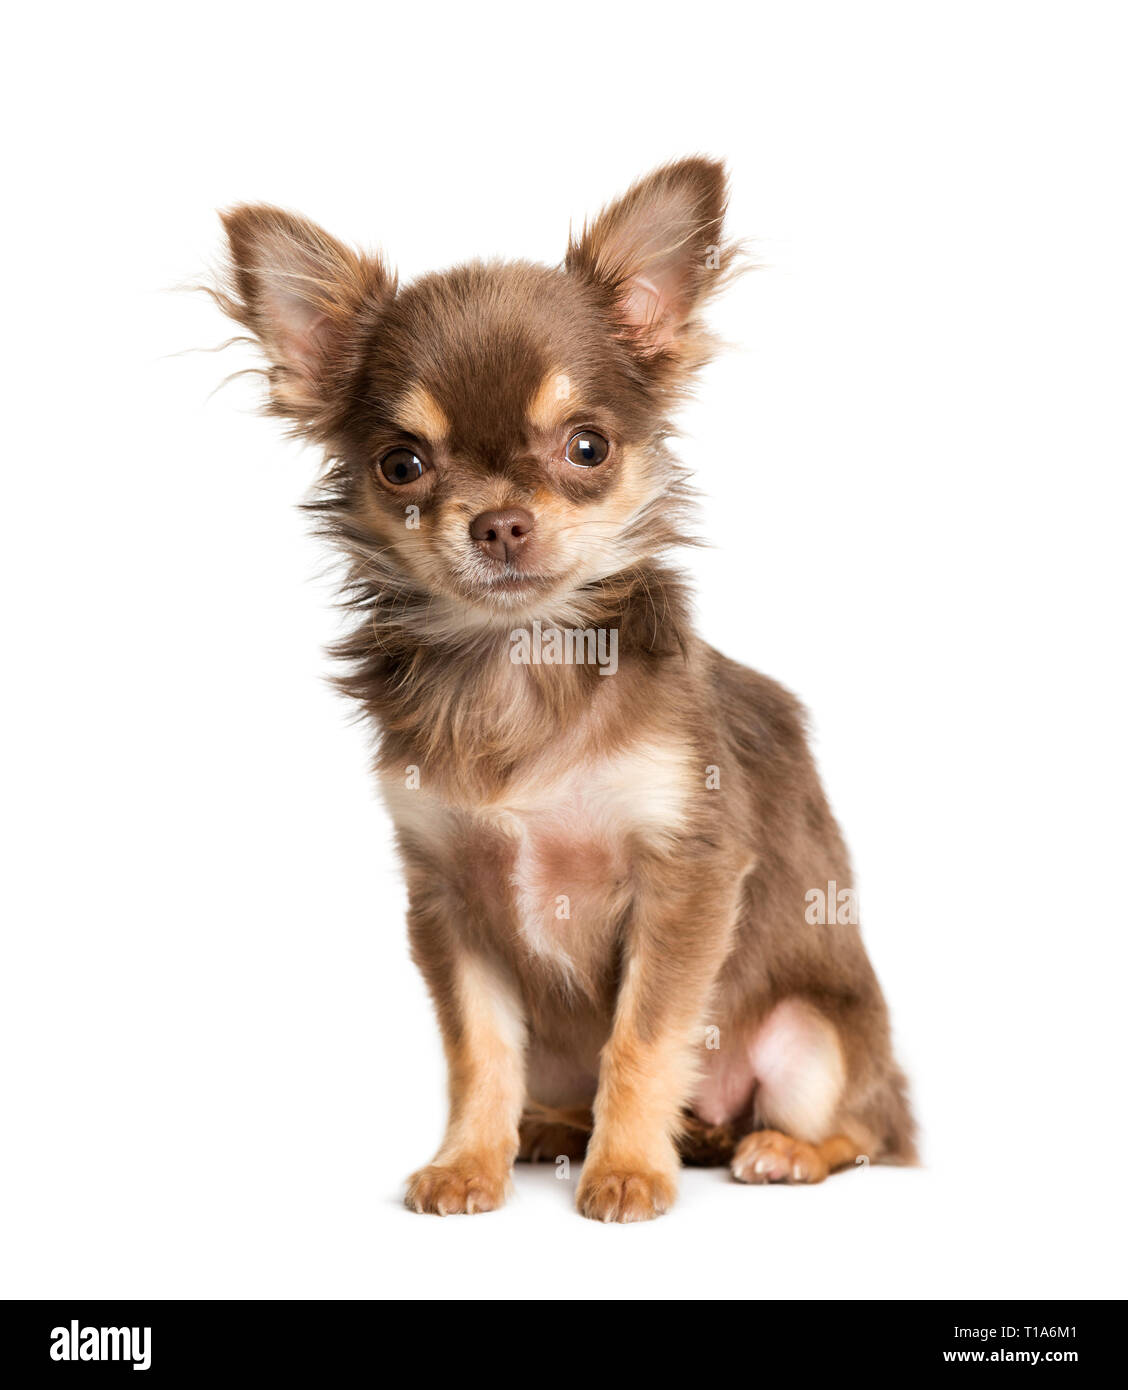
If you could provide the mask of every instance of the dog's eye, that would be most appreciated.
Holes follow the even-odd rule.
[[[610,451],[609,442],[599,433],[590,430],[578,431],[571,437],[566,448],[565,455],[568,461],[575,465],[585,467],[595,467],[604,462]]]
[[[391,484],[400,485],[413,482],[425,472],[427,466],[424,461],[409,448],[400,447],[392,450],[380,460],[380,471]]]

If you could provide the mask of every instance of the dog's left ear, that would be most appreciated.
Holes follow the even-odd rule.
[[[724,243],[722,234],[727,188],[726,173],[722,162],[695,156],[666,165],[637,182],[569,244],[565,268],[583,276],[604,290],[612,319],[644,357],[680,358],[687,367],[703,356],[696,317],[701,304],[723,283],[736,252]]]

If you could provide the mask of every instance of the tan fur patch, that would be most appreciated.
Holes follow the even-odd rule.
[[[525,1024],[521,1006],[510,983],[497,971],[477,957],[459,955],[455,973],[458,1032],[448,1043],[448,1059],[451,1065],[452,1109],[447,1135],[434,1163],[443,1165],[454,1162],[460,1155],[501,1152],[510,1162],[516,1150],[516,1133],[524,1098],[523,1052],[525,1044]]]
[[[530,403],[527,413],[530,425],[535,429],[550,431],[558,427],[567,419],[571,411],[574,399],[573,383],[567,374],[557,370],[546,375]]]
[[[450,425],[445,413],[426,389],[417,383],[399,401],[396,408],[396,416],[404,430],[420,438],[434,442],[444,439],[449,431]]]
[[[772,1130],[760,1130],[747,1135],[737,1147],[730,1165],[737,1181],[755,1184],[780,1182],[791,1183],[820,1183],[831,1172],[853,1164],[862,1151],[855,1142],[845,1135],[835,1135],[815,1145]]]

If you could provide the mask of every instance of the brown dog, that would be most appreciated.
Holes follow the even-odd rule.
[[[562,267],[474,263],[400,287],[381,259],[352,252],[308,222],[268,206],[240,206],[224,216],[233,259],[222,307],[259,339],[269,361],[270,409],[325,449],[329,465],[312,508],[348,560],[346,592],[361,621],[339,652],[351,668],[341,682],[382,735],[377,765],[407,872],[412,950],[434,998],[449,1063],[450,1122],[438,1155],[409,1180],[408,1206],[438,1214],[491,1210],[504,1200],[514,1159],[587,1153],[577,1191],[580,1211],[599,1220],[647,1220],[673,1202],[680,1160],[729,1163],[741,1182],[814,1182],[857,1159],[913,1161],[913,1122],[891,1049],[886,1007],[857,930],[848,858],[806,745],[801,707],[783,688],[711,650],[692,632],[683,582],[663,557],[685,539],[686,479],[665,445],[672,411],[712,346],[698,315],[735,260],[721,233],[726,183],[721,165],[698,157],[664,167],[636,185],[571,243]]]

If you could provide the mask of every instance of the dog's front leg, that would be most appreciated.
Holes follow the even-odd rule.
[[[700,866],[678,885],[672,865],[650,873],[633,914],[624,971],[611,1036],[601,1055],[599,1084],[594,1109],[594,1128],[577,1193],[577,1206],[583,1215],[603,1221],[629,1222],[647,1220],[663,1213],[674,1201],[680,1163],[675,1145],[683,1106],[691,1096],[697,1072],[698,1028],[704,1022],[714,981],[730,946],[740,874],[727,865]]]
[[[483,957],[466,949],[452,928],[442,902],[414,894],[409,923],[413,954],[427,981],[436,1007],[448,1062],[450,1116],[443,1142],[433,1161],[410,1177],[405,1202],[416,1211],[442,1215],[491,1211],[504,1203],[518,1146],[518,1129],[525,1097],[525,1024],[519,1002],[507,978]]]

